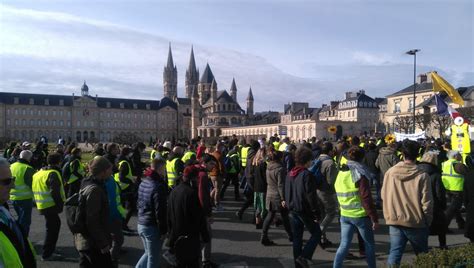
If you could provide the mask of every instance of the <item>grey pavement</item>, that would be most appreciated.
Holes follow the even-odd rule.
[[[248,209],[244,215],[243,221],[239,221],[234,214],[241,203],[229,200],[232,189],[228,189],[227,199],[222,202],[226,211],[214,213],[212,248],[212,260],[224,267],[293,267],[291,244],[288,240],[282,226],[276,228],[272,225],[269,234],[270,238],[276,242],[277,246],[265,247],[259,243],[260,235],[260,230],[256,230],[254,225],[250,224],[252,217],[253,209]],[[44,262],[38,260],[39,267],[78,267],[78,255],[74,248],[72,236],[67,227],[63,212],[60,236],[57,246],[59,253],[65,257],[64,261],[58,262]],[[125,237],[124,247],[125,252],[120,259],[120,267],[134,267],[143,252],[143,245],[138,236]],[[388,227],[383,224],[383,218],[381,214],[382,224],[375,234],[377,261],[378,266],[383,267],[386,262],[389,245]],[[45,229],[43,217],[34,210],[30,235],[30,239],[40,254]],[[313,257],[313,267],[331,267],[337,247],[324,250],[318,247]],[[450,226],[455,234],[449,234],[447,238],[448,245],[457,245],[469,242],[458,229],[454,220]],[[339,227],[337,221],[334,221],[328,232],[328,238],[336,244],[339,240]],[[345,261],[345,267],[367,267],[364,260]],[[413,250],[408,245],[402,261],[409,264],[414,257]],[[351,251],[354,255],[358,255],[357,246],[357,237],[355,236],[352,244]],[[430,236],[428,244],[432,247],[438,246],[437,236]],[[136,230],[136,217],[133,217],[129,226]],[[309,233],[305,232],[305,240]]]

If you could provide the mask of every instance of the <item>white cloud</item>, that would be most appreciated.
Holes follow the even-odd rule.
[[[367,65],[381,65],[390,63],[392,61],[390,56],[385,54],[380,54],[380,55],[372,53],[361,51],[355,51],[357,52],[353,52],[352,57],[353,61],[358,64]]]

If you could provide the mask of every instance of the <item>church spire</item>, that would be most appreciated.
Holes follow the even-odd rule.
[[[176,67],[173,62],[173,60],[171,48],[171,42],[169,45],[168,60],[163,72],[163,81],[164,97],[167,97],[173,100],[177,97],[177,71]]]
[[[254,97],[253,96],[251,87],[250,86],[249,92],[247,97],[247,101],[254,101]]]
[[[249,116],[253,116],[254,112],[254,100],[251,87],[250,86],[249,92],[247,98],[247,115]]]
[[[167,67],[172,69],[173,68],[175,67],[173,61],[173,59],[171,47],[171,41],[169,44],[169,50],[168,54]]]
[[[195,59],[194,55],[193,46],[191,47],[191,51],[188,69],[186,70],[185,85],[186,96],[187,98],[191,98],[193,93],[193,88],[197,87],[199,83],[199,72],[196,67]]]
[[[234,101],[237,102],[237,89],[235,81],[235,78],[233,78],[230,90],[231,96]]]

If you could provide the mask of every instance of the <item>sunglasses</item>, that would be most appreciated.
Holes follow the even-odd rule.
[[[8,177],[10,178],[6,178],[0,179],[0,185],[7,186],[11,185],[15,180],[15,177]]]

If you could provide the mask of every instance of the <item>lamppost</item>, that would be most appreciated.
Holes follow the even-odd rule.
[[[416,53],[420,51],[420,49],[413,49],[408,51],[407,50],[406,54],[415,56],[414,57],[414,72],[413,77],[414,81],[413,86],[413,108],[412,106],[413,112],[413,133],[415,133],[416,126],[415,119],[416,115],[415,114],[415,110],[416,86]]]

